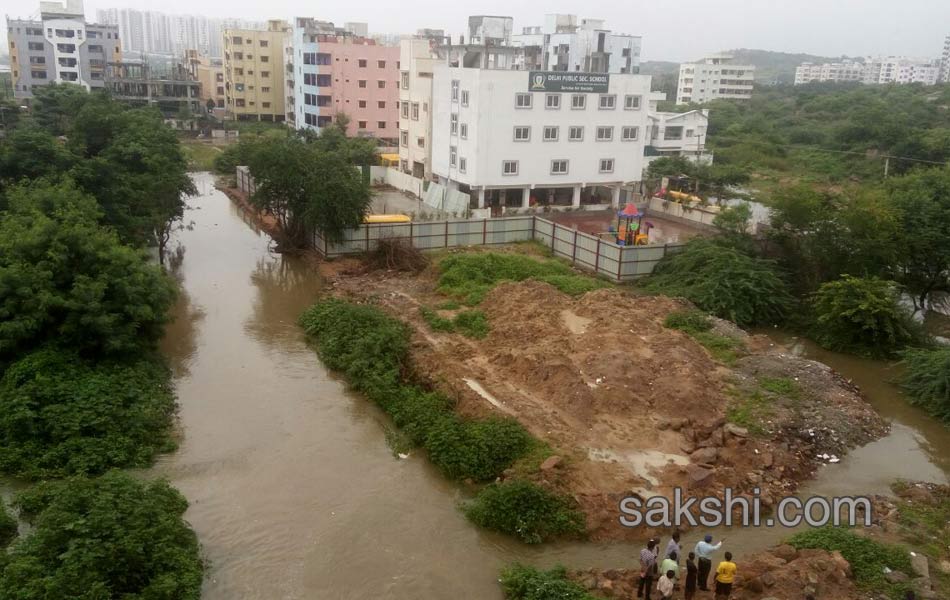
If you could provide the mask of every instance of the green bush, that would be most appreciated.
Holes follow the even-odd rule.
[[[708,316],[705,312],[697,310],[684,310],[682,311],[676,311],[668,314],[664,322],[664,326],[668,328],[680,330],[690,334],[709,331],[713,326]]]
[[[595,597],[590,595],[578,584],[568,579],[566,569],[560,566],[547,571],[543,571],[533,567],[515,563],[505,568],[501,574],[500,583],[507,600],[595,600]]]
[[[167,368],[156,359],[142,359],[132,362],[109,362],[87,363],[72,353],[51,349],[43,349],[32,353],[12,364],[0,380],[0,472],[33,479],[80,474],[98,474],[114,467],[143,467],[151,464],[156,454],[174,449],[171,431],[176,404]]]
[[[469,305],[479,304],[493,287],[504,280],[517,282],[532,279],[547,282],[566,294],[577,295],[606,286],[606,283],[574,272],[569,266],[552,259],[537,259],[519,254],[486,252],[454,254],[445,258],[439,263],[440,276],[438,290],[456,298]]]
[[[411,382],[403,371],[409,352],[409,330],[405,325],[376,307],[353,304],[335,298],[316,303],[302,315],[300,322],[306,333],[316,341],[318,351],[329,368],[343,372],[353,387],[362,392],[388,412],[413,442],[426,447],[432,460],[449,478],[482,481],[493,479],[528,451],[533,440],[521,425],[511,419],[492,419],[481,421],[462,420],[454,414],[452,403],[442,394],[426,391]]]
[[[0,553],[3,553],[3,549],[17,536],[18,530],[17,522],[9,513],[6,507],[0,498]],[[3,564],[0,564],[1,569]]]
[[[488,335],[490,328],[486,315],[481,310],[468,310],[460,312],[453,318],[442,317],[435,310],[425,307],[421,307],[420,314],[432,330],[444,332],[458,332],[468,337],[476,339],[482,339]]]
[[[904,352],[902,356],[906,368],[901,382],[912,403],[921,407],[950,424],[950,348],[944,347],[937,349],[915,349]]]
[[[890,584],[884,577],[884,567],[913,576],[913,572],[907,550],[901,547],[876,541],[860,536],[846,528],[826,526],[797,533],[788,540],[790,544],[799,549],[820,549],[828,551],[839,551],[850,564],[855,579],[858,585],[866,589],[887,590],[892,596],[903,589],[900,585]]]
[[[688,299],[701,309],[716,316],[730,320],[742,326],[776,323],[783,320],[792,300],[785,283],[779,275],[773,262],[752,257],[734,248],[705,239],[693,239],[679,252],[667,256],[657,264],[653,274],[644,281],[643,288],[649,292]]]
[[[814,340],[829,350],[847,352],[874,357],[892,356],[908,345],[923,341],[923,336],[920,330],[913,322],[910,314],[899,305],[899,290],[895,282],[874,278],[860,278],[844,275],[840,279],[823,284],[811,298],[815,317],[813,331]]]
[[[493,484],[482,489],[475,498],[464,507],[467,517],[477,525],[518,537],[526,543],[539,543],[562,535],[577,535],[584,531],[585,523],[584,516],[574,507],[569,499],[555,495],[537,484],[528,481],[516,480]]]
[[[197,537],[183,519],[188,501],[165,481],[141,481],[119,471],[112,471],[98,478],[76,477],[61,481],[41,484],[20,494],[16,500],[22,515],[32,524],[32,530],[11,547],[7,563],[0,572],[0,600],[45,600],[56,598],[147,600],[199,600],[204,568],[200,558]]]

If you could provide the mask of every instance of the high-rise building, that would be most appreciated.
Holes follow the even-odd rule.
[[[210,111],[216,116],[223,117],[226,113],[226,101],[223,59],[202,56],[197,50],[192,49],[185,52],[185,64],[192,76],[199,84],[200,88],[199,96],[203,109],[209,109],[208,100],[212,101],[214,108]]]
[[[890,56],[886,57],[869,58],[865,60],[865,70],[864,83],[871,84],[883,84],[894,83],[898,84],[919,83],[926,85],[935,85],[939,77],[940,67],[939,61]]]
[[[224,31],[224,67],[225,107],[228,117],[241,120],[285,121],[285,38],[291,34],[291,26],[283,20],[270,20],[266,30],[228,29]]]
[[[950,35],[947,35],[944,42],[941,63],[941,74],[940,81],[946,83],[950,83]]]
[[[418,178],[431,178],[431,159],[430,149],[432,141],[432,81],[434,67],[441,62],[435,49],[445,41],[444,31],[440,30],[421,30],[415,37],[402,40],[400,44],[400,87],[399,91],[400,109],[399,129],[400,133],[399,150],[401,170]]]
[[[693,63],[685,63],[680,65],[676,104],[703,103],[718,99],[750,99],[753,90],[755,67],[751,65],[737,65],[732,63],[733,57],[727,54],[717,54]]]
[[[307,18],[298,18],[294,20],[292,64],[294,125],[299,129],[317,130],[333,123],[338,114],[346,114],[349,119],[348,134],[397,141],[399,128],[399,95],[400,47],[380,45],[376,40],[356,35],[344,28],[336,28],[333,23]]]
[[[57,82],[67,82],[81,85],[87,89],[103,87],[107,63],[121,60],[122,52],[119,31],[116,26],[86,23],[82,0],[65,0],[65,3],[40,1],[40,20],[7,19],[7,23],[12,76],[15,98],[30,98],[35,87]]]
[[[614,33],[605,27],[602,19],[578,19],[576,15],[560,14],[547,14],[543,26],[524,27],[520,35],[512,35],[512,43],[526,47],[536,47],[540,49],[540,70],[555,71],[574,71],[608,73],[639,73],[641,45],[641,36]]]

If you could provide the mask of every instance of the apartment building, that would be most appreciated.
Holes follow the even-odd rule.
[[[15,98],[30,98],[35,87],[57,82],[66,82],[81,85],[87,89],[103,87],[107,63],[121,60],[122,50],[117,26],[86,23],[82,0],[67,0],[63,2],[40,2],[40,20],[7,19],[8,39],[11,64],[11,75]]]
[[[434,68],[440,63],[436,49],[444,39],[444,33],[440,30],[424,30],[412,38],[402,40],[400,44],[400,64],[401,68],[399,98],[400,103],[399,140],[400,169],[418,178],[431,178],[432,110],[432,85]]]
[[[639,73],[642,40],[640,36],[614,33],[605,27],[602,19],[578,19],[576,15],[564,14],[547,14],[543,26],[524,27],[521,34],[512,36],[512,43],[528,48],[535,47],[540,49],[537,70],[554,71],[573,71],[607,73]]]
[[[944,83],[950,83],[950,35],[947,35],[944,42],[941,63],[941,72],[940,81]]]
[[[266,24],[236,19],[224,19],[207,17],[202,15],[184,15],[168,14],[156,11],[124,8],[109,8],[97,10],[97,19],[100,23],[117,25],[127,53],[158,54],[181,56],[186,50],[193,49],[198,51],[200,55],[219,58],[223,56],[223,30],[228,29],[264,29]]]
[[[865,79],[866,68],[864,62],[846,61],[839,62],[818,64],[809,62],[805,62],[796,67],[794,85],[801,85],[813,82],[861,82]]]
[[[212,58],[202,55],[197,49],[190,49],[185,52],[185,63],[191,75],[199,84],[199,96],[202,108],[207,109],[209,100],[213,102],[215,108],[211,111],[215,116],[222,117],[226,115],[226,101],[224,71],[223,59],[217,58]]]
[[[228,117],[240,120],[285,121],[285,72],[284,57],[285,37],[291,34],[290,25],[281,20],[270,20],[265,30],[229,29],[224,31],[224,67],[225,109]]]
[[[680,66],[676,104],[703,103],[718,99],[748,99],[752,96],[755,71],[755,67],[751,65],[738,65],[733,63],[733,57],[727,54],[718,54],[694,63],[685,63]]]
[[[937,83],[940,73],[940,62],[935,60],[919,59],[891,56],[885,57],[869,58],[865,60],[865,68],[864,83],[871,84],[899,84],[920,83],[926,85],[933,85]]]
[[[338,115],[344,114],[349,118],[348,134],[388,140],[394,145],[399,136],[400,47],[379,45],[376,40],[356,35],[346,29],[334,27],[332,23],[306,18],[296,18],[293,29],[293,62],[291,66],[293,85],[293,107],[295,128],[317,130],[334,122]]]

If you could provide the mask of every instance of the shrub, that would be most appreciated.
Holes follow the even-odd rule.
[[[903,360],[906,367],[901,384],[908,394],[912,403],[921,407],[945,421],[950,423],[950,348],[945,347],[931,350],[923,349],[908,350],[902,354]]]
[[[668,314],[664,322],[664,326],[668,328],[680,330],[690,334],[712,330],[712,325],[707,314],[702,311],[696,310],[684,310],[682,311],[676,311]]]
[[[895,592],[899,590],[884,578],[885,568],[902,572],[908,575],[913,575],[908,552],[901,547],[876,541],[860,536],[846,528],[826,526],[797,533],[788,540],[790,544],[799,549],[820,549],[828,551],[839,551],[846,560],[850,563],[855,580],[862,588]]]
[[[792,301],[785,283],[778,274],[773,262],[752,257],[734,248],[705,239],[692,239],[681,252],[669,255],[659,262],[653,273],[642,285],[648,292],[687,298],[704,311],[744,326],[781,322]]]
[[[476,339],[482,339],[488,335],[490,329],[486,315],[481,310],[470,310],[462,311],[452,318],[441,317],[435,310],[425,307],[421,307],[420,314],[433,331],[452,332],[458,332],[468,337]]]
[[[577,295],[606,286],[604,282],[574,272],[569,266],[552,259],[539,260],[519,254],[486,252],[455,254],[445,258],[438,264],[441,274],[439,280],[439,291],[457,298],[469,305],[478,304],[493,287],[504,280],[517,282],[532,279],[547,282],[566,294]]]
[[[16,536],[18,532],[18,528],[16,520],[10,515],[1,499],[0,502],[0,553],[3,553],[3,548],[7,546]],[[1,569],[3,564],[0,564]]]
[[[0,471],[28,478],[59,477],[76,474],[98,474],[114,467],[142,467],[150,465],[157,453],[174,449],[171,428],[176,405],[168,371],[163,364],[151,358],[124,363],[108,361],[89,364],[72,353],[43,348],[10,365],[0,380]]]
[[[8,564],[0,571],[0,600],[44,600],[52,598],[122,598],[126,600],[199,600],[203,574],[197,537],[183,519],[188,501],[165,481],[141,481],[119,471],[112,471],[98,478],[77,477],[57,482],[44,483],[22,493],[16,499],[22,514],[32,525],[32,531],[11,547]]]
[[[455,479],[471,478],[476,481],[484,481],[494,479],[519,458],[524,455],[531,445],[532,439],[525,429],[516,421],[506,418],[495,418],[478,421],[461,420],[456,418],[444,418],[435,422],[426,439],[426,447],[433,462],[449,477]]]
[[[578,584],[568,579],[566,569],[560,566],[547,571],[542,571],[533,567],[516,563],[504,569],[501,574],[500,581],[506,600],[595,600],[595,597],[590,595]]]
[[[482,489],[475,498],[464,507],[467,517],[477,525],[518,537],[526,543],[539,543],[561,535],[581,534],[584,530],[584,517],[567,498],[561,497],[532,482],[520,480],[492,484]]]
[[[844,275],[840,279],[823,284],[813,296],[812,301],[815,318],[813,336],[817,343],[829,350],[847,352],[874,357],[892,356],[902,348],[922,340],[923,336],[912,321],[911,316],[899,304],[899,291],[897,285],[893,282],[876,278],[860,278]]]

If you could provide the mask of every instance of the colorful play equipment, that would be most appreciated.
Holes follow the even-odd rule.
[[[622,210],[617,213],[618,220],[617,227],[616,243],[619,245],[647,245],[649,240],[648,231],[653,226],[651,222],[643,223],[644,214],[640,212],[634,204],[628,203]]]

